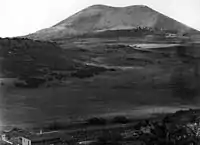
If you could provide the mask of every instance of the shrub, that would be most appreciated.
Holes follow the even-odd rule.
[[[63,129],[64,125],[56,121],[55,121],[51,123],[45,128],[48,130],[58,130]]]
[[[112,121],[112,123],[116,123],[125,124],[129,122],[129,118],[128,120],[125,116],[116,116],[118,117],[114,117]]]
[[[111,144],[115,145],[120,144],[118,143],[122,140],[122,136],[118,133],[106,131],[103,131],[101,135],[98,137],[97,136],[98,143],[103,145],[108,144],[113,145]]]
[[[102,118],[101,118],[93,117],[95,118],[91,118],[87,120],[87,124],[90,125],[105,125],[107,123],[106,119]]]

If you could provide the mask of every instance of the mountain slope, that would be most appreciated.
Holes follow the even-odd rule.
[[[187,26],[152,9],[146,6],[140,5],[131,6],[127,7],[111,7],[103,5],[94,5],[83,10],[60,22],[52,27],[38,31],[38,32],[28,35],[29,38],[42,39],[51,39],[60,38],[68,36],[78,35],[88,33],[100,32],[108,30],[114,30],[133,29],[139,27],[146,27],[154,29],[161,29],[179,32],[181,33],[188,32],[193,29]]]

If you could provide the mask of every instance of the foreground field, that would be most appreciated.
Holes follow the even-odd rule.
[[[66,57],[70,56],[76,62],[89,66],[91,65],[106,68],[112,68],[112,71],[101,72],[90,77],[66,77],[62,86],[54,85],[48,88],[43,86],[33,89],[10,87],[2,87],[2,96],[1,101],[2,119],[4,125],[14,125],[21,126],[40,125],[46,122],[58,120],[73,121],[98,115],[103,116],[107,116],[124,115],[132,117],[147,117],[152,113],[156,113],[173,112],[183,107],[188,108],[197,107],[200,103],[199,99],[198,82],[198,59],[193,57],[191,54],[198,55],[197,51],[199,46],[190,46],[182,47],[187,50],[184,52],[189,56],[183,56],[179,52],[179,47],[173,45],[168,48],[155,48],[150,51],[144,51],[135,49],[128,45],[134,43],[122,41],[105,43],[107,42],[96,43],[95,41],[88,40],[87,44],[77,42],[70,43],[60,42],[60,45],[64,48]]]

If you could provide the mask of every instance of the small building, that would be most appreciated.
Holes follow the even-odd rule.
[[[1,136],[1,140],[6,141],[7,139],[6,134],[2,134]]]
[[[25,137],[21,137],[21,139],[22,145],[31,145],[31,140],[30,139]]]
[[[7,134],[2,134],[1,137],[1,141],[5,144],[16,145],[14,144],[19,145],[20,143],[20,138],[19,137],[15,137],[11,138],[6,135]]]
[[[9,139],[14,138],[22,136],[31,135],[31,133],[25,130],[20,129],[16,128],[14,128],[12,129],[7,131],[3,131],[1,136],[2,140],[11,140]]]
[[[68,135],[64,135],[57,132],[48,132],[50,133],[45,133],[30,135],[32,136],[21,137],[22,145],[56,145],[64,143],[67,144],[72,140],[72,137]]]
[[[14,86],[14,83],[18,81],[18,78],[0,78],[0,86]]]
[[[21,144],[21,136],[26,136],[31,134],[31,133],[25,130],[20,129],[16,128],[11,129],[6,131],[5,130],[1,132],[1,139],[4,143],[9,144],[11,144],[16,145]]]
[[[166,35],[166,38],[173,38],[177,37],[177,34],[172,34],[170,33]]]

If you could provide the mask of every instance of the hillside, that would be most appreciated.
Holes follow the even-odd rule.
[[[19,76],[26,75],[30,76],[33,75],[37,75],[41,73],[39,69],[48,67],[50,69],[60,70],[61,69],[69,69],[73,68],[73,64],[71,60],[67,60],[69,59],[63,57],[61,48],[60,47],[53,43],[48,42],[32,41],[34,40],[16,38],[10,39],[4,38],[6,39],[0,39],[0,51],[1,63],[2,71],[5,76],[17,77]]]
[[[78,62],[74,59],[74,53],[69,51],[64,50],[55,43],[43,41],[19,38],[4,38],[0,40],[0,70],[1,78],[17,78],[24,81],[29,82],[26,84],[33,84],[32,87],[36,87],[42,83],[46,82],[59,81],[68,77],[72,77],[81,78],[90,77],[97,74],[101,72],[107,71],[108,69],[102,67],[90,66],[86,66],[82,63]],[[35,85],[36,82],[39,82],[39,84]],[[76,54],[77,56],[77,51]]]
[[[59,38],[75,36],[84,34],[93,33],[104,32],[110,30],[128,30],[135,29],[139,27],[142,28],[146,28],[154,30],[165,31],[163,30],[171,31],[177,33],[183,33],[193,31],[195,30],[179,22],[160,13],[146,6],[140,5],[131,6],[127,7],[113,7],[102,5],[94,5],[85,9],[60,22],[52,27],[41,30],[27,36],[28,38],[39,39],[55,39]]]

